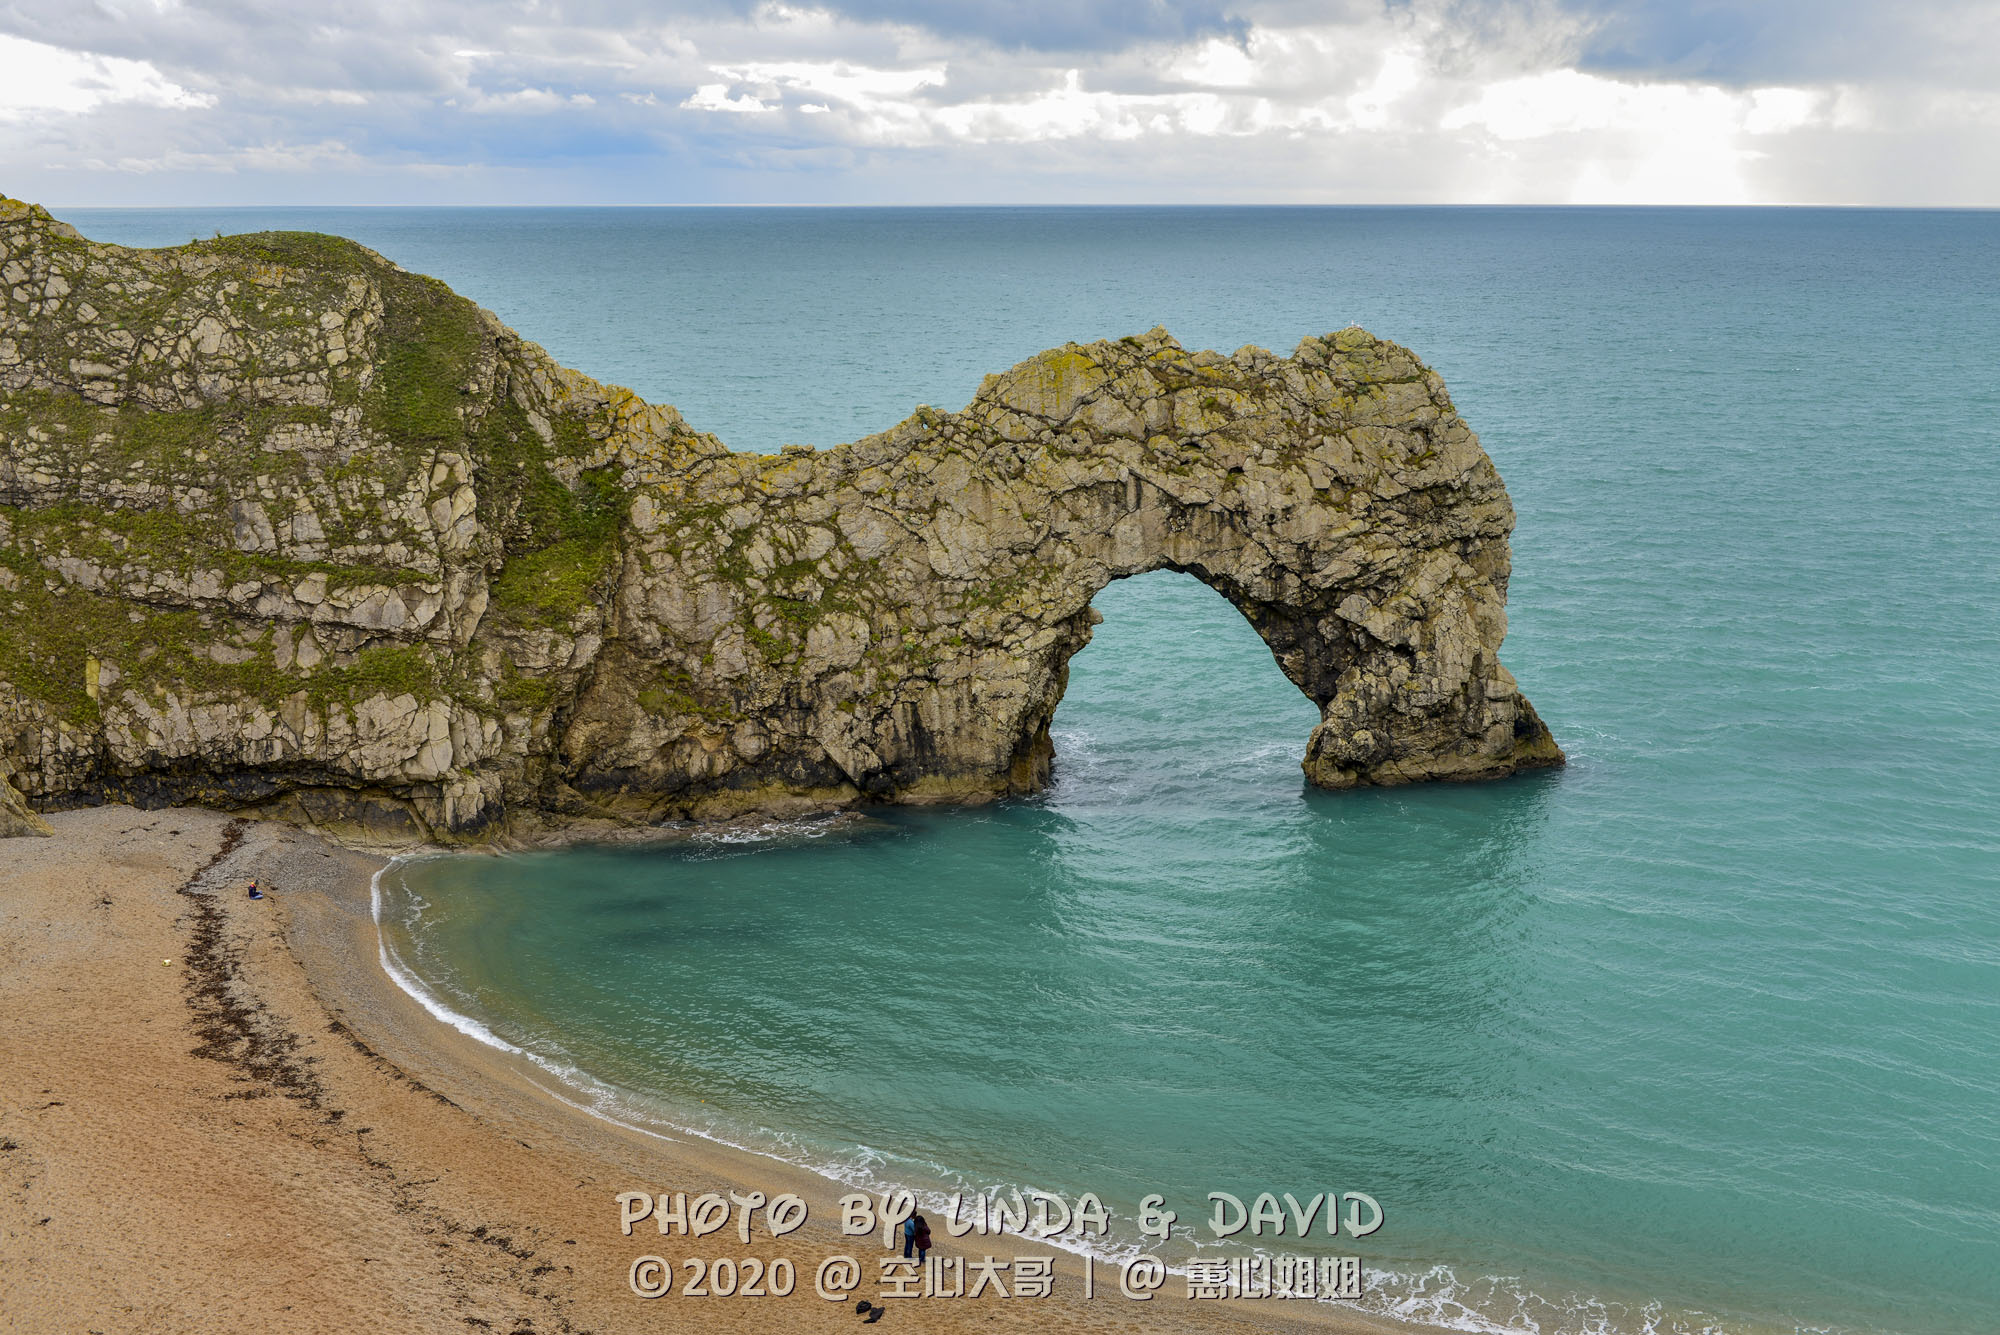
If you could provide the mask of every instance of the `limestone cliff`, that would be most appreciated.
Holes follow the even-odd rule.
[[[1164,332],[1049,351],[988,380],[960,413],[924,409],[887,432],[833,449],[734,454],[666,408],[563,368],[473,304],[351,242],[306,233],[236,236],[151,252],[91,243],[38,208],[0,198],[0,765],[38,807],[114,798],[218,804],[310,820],[385,823],[440,837],[535,819],[645,821],[801,804],[977,800],[1043,785],[1068,658],[1090,639],[1093,596],[1111,580],[1164,567],[1191,572],[1238,606],[1324,718],[1306,742],[1305,775],[1321,787],[1492,777],[1562,757],[1499,659],[1513,513],[1500,479],[1434,374],[1407,351],[1354,329],[1302,341],[1294,354],[1186,352]]]
[[[0,757],[0,838],[27,836],[51,836],[54,830],[40,815],[27,806],[25,799],[11,784],[11,773],[4,759]]]

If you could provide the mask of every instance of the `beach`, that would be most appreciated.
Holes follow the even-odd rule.
[[[298,678],[300,635],[332,617],[425,609],[401,554],[322,560],[309,518],[368,508],[264,474],[319,453],[200,425],[18,395],[0,472],[55,478],[1,506],[0,764],[62,834],[0,844],[0,1330],[538,1328],[854,1319],[853,1300],[634,1297],[625,1276],[635,1256],[775,1258],[881,1254],[838,1237],[827,1183],[1098,1192],[1115,1213],[1107,1255],[1134,1246],[1136,1202],[1157,1191],[1181,1210],[1180,1257],[1210,1194],[1365,1192],[1388,1220],[1353,1246],[1369,1268],[1364,1310],[1431,1328],[1579,1335],[1985,1335],[2000,1304],[2000,1029],[1999,803],[2000,468],[1989,384],[2000,213],[1807,209],[1216,208],[184,208],[57,211],[93,240],[246,254],[265,232],[340,234],[450,286],[571,365],[784,465],[977,394],[984,374],[1063,343],[1168,329],[1187,347],[1286,349],[1351,321],[1412,349],[1445,380],[1516,510],[1503,656],[1571,762],[1502,782],[1323,791],[1300,768],[1322,714],[1239,604],[1185,570],[1160,568],[1105,585],[1051,721],[1047,789],[978,807],[873,804],[846,816],[686,829],[669,845],[577,844],[589,804],[554,816],[564,847],[398,861],[252,823],[197,899],[178,893],[223,844],[226,816],[83,803],[201,804],[326,825],[342,791],[407,832],[472,808],[428,782],[406,810],[270,751],[298,685],[313,717],[423,739],[411,754],[305,727],[330,760],[453,777],[491,723],[561,730],[576,717],[525,679],[487,701],[415,622]],[[778,1244],[617,1233],[616,1192],[816,1189],[811,1226]],[[996,1321],[1229,1322],[1228,1305],[1108,1302],[1100,1299],[990,1302]],[[383,474],[381,525],[434,524],[396,477],[459,495],[390,433],[354,458]],[[517,602],[501,677],[572,663]],[[682,709],[689,682],[636,668],[591,679]],[[353,606],[268,618],[252,589],[319,596],[319,573]],[[76,289],[49,336],[113,328],[115,306]],[[565,743],[565,757],[680,743],[624,726]],[[374,877],[385,946],[432,1011],[385,979],[367,904]],[[489,597],[579,589],[488,565]],[[664,632],[646,603],[612,600],[631,644]],[[227,475],[191,489],[182,427]],[[841,610],[824,597],[772,604],[786,627]],[[115,437],[54,455],[84,413]],[[948,1323],[947,1305],[910,1302],[884,1320]],[[686,551],[683,569],[732,580],[745,569]],[[1268,1301],[1234,1313],[1265,1325],[1306,1305]],[[560,1100],[646,1127],[715,1138],[659,1141]],[[223,614],[190,573],[243,593]],[[481,1026],[546,1067],[467,1037]],[[251,397],[248,422],[299,425]]]
[[[836,1184],[775,1161],[697,1140],[666,1140],[563,1105],[508,1057],[439,1023],[381,970],[368,885],[384,857],[336,846],[298,828],[191,809],[104,807],[52,814],[56,837],[0,844],[0,1160],[0,1328],[9,1331],[620,1331],[663,1328],[817,1330],[861,1322],[853,1303],[815,1297],[811,1279],[825,1256],[853,1254],[871,1282],[881,1240],[839,1236]],[[1080,1262],[1010,1238],[993,1240],[995,1254],[1057,1258],[1049,1298],[888,1300],[886,1322],[929,1330],[1291,1328],[1362,1332],[1396,1328],[1325,1304],[1187,1301],[1176,1276],[1145,1305],[1117,1296],[1115,1272],[1098,1267],[1096,1300],[1083,1299]],[[621,1234],[616,1197],[622,1191],[799,1194],[811,1210],[805,1227],[774,1241],[759,1225],[745,1246],[732,1225],[697,1242],[660,1236],[649,1220]],[[799,1287],[787,1297],[636,1297],[627,1281],[634,1259],[645,1254],[793,1260]],[[940,1256],[968,1251],[939,1232]],[[253,877],[270,892],[262,901],[246,897]]]

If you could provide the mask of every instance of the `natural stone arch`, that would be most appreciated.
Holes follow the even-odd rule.
[[[1113,580],[1165,568],[1193,574],[1240,610],[1323,717],[1304,747],[1307,778],[1324,787],[1499,776],[1562,757],[1499,660],[1512,512],[1499,478],[1434,375],[1405,351],[1357,331],[1304,341],[1289,360],[1249,347],[1230,357],[1186,351],[1158,329],[1143,337],[1054,350],[987,381],[962,413],[920,412],[890,432],[829,451],[715,458],[635,505],[638,562],[621,592],[617,642],[635,657],[614,679],[587,692],[578,713],[574,786],[602,797],[771,787],[909,801],[958,800],[1034,790],[1048,779],[1052,721],[1072,655],[1089,640],[1092,598]],[[665,739],[639,720],[652,711],[623,685],[652,671],[682,683],[717,725]]]
[[[450,290],[337,237],[271,232],[146,252],[90,242],[40,209],[0,199],[0,811],[102,800],[186,801],[440,837],[548,820],[640,821],[822,803],[974,800],[1034,790],[1048,778],[1049,730],[1070,656],[1089,639],[1092,599],[1111,579],[1169,566],[1195,574],[1242,610],[1323,717],[1304,747],[1307,778],[1326,787],[1497,776],[1562,757],[1500,663],[1512,511],[1497,475],[1434,375],[1405,350],[1355,329],[1301,342],[1295,354],[1186,352],[1165,333],[1051,350],[987,380],[962,412],[919,411],[891,431],[830,450],[735,455],[672,410],[569,370]]]

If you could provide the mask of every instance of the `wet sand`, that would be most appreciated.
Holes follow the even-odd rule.
[[[442,1025],[383,974],[369,910],[369,880],[384,861],[278,823],[240,822],[210,811],[110,807],[52,815],[56,838],[0,841],[0,1332],[136,1332],[826,1330],[862,1325],[855,1298],[876,1296],[880,1240],[839,1236],[836,1184],[784,1164],[696,1139],[669,1139],[618,1126],[563,1103],[529,1065]],[[1145,1304],[1118,1296],[1116,1271],[1097,1267],[1097,1298],[1085,1301],[1080,1261],[1015,1239],[949,1239],[938,1229],[939,1255],[1056,1256],[1055,1292],[1048,1298],[888,1299],[880,1326],[930,1331],[1409,1330],[1324,1303],[1189,1301],[1177,1277]],[[732,1225],[698,1240],[661,1236],[650,1220],[621,1235],[616,1197],[621,1191],[800,1194],[811,1207],[806,1227],[774,1241],[759,1226],[745,1245]],[[631,1263],[643,1254],[792,1260],[798,1288],[787,1297],[636,1297],[627,1284]],[[835,1253],[859,1258],[866,1279],[856,1295],[836,1304],[812,1293],[818,1262]],[[263,902],[244,895],[253,876],[272,890]]]

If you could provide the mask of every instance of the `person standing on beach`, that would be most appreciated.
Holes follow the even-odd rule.
[[[930,1227],[924,1216],[916,1214],[911,1221],[915,1226],[912,1238],[916,1249],[916,1257],[921,1265],[925,1260],[932,1245],[932,1237]]]
[[[902,1229],[904,1242],[903,1255],[906,1259],[912,1257],[919,1225],[920,1215],[914,1215],[904,1221]]]

